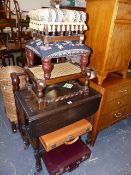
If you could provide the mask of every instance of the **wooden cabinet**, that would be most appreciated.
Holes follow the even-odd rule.
[[[97,112],[94,116],[93,127],[91,138],[91,144],[93,145],[95,141],[97,134],[102,130],[119,121],[125,118],[130,114],[131,114],[131,77],[123,79],[123,78],[117,75],[113,74],[108,74],[107,78],[104,81],[102,85],[98,85],[98,79],[95,79],[91,80],[90,84],[90,88],[91,87],[96,90],[102,94],[102,97],[101,102],[99,108]]]
[[[121,71],[123,74],[124,79],[126,76],[127,69],[130,61],[131,55],[131,0],[88,0],[87,5],[86,11],[89,15],[88,26],[89,24],[89,29],[86,34],[87,34],[86,45],[87,45],[92,48],[93,52],[90,60],[90,64],[89,66],[95,70],[96,70],[99,84],[102,84],[103,80],[106,78],[108,73],[112,72]]]

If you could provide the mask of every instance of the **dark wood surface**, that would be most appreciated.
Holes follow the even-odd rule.
[[[74,96],[74,97],[61,101],[50,103],[46,105],[45,109],[41,110],[39,110],[37,102],[36,96],[34,93],[27,90],[21,90],[16,92],[15,94],[17,102],[17,106],[18,110],[21,115],[17,117],[21,117],[23,118],[19,120],[23,120],[25,121],[24,125],[26,125],[31,136],[32,137],[38,137],[40,136],[56,130],[63,127],[68,125],[81,119],[90,116],[96,112],[98,108],[100,101],[101,97],[100,94],[91,89],[90,88],[89,93],[87,96],[83,95]],[[54,93],[54,95],[62,94],[64,92],[65,94],[65,91],[62,92],[62,87],[60,90],[60,87],[56,86],[57,87],[49,86],[54,89],[48,93],[48,89],[46,87],[46,92],[45,99],[48,98]]]

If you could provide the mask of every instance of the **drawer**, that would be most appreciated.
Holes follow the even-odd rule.
[[[106,87],[105,96],[106,101],[110,101],[115,99],[118,98],[124,97],[125,95],[129,95],[131,92],[131,81],[127,82],[121,84],[118,84],[114,86],[107,88]]]
[[[107,113],[107,114],[111,112],[112,111],[119,109],[124,106],[130,103],[131,101],[131,94],[127,95],[129,96],[124,96],[121,98],[116,98],[116,99],[111,101],[104,104],[102,108],[102,115]]]
[[[108,127],[114,123],[115,123],[120,120],[125,118],[127,115],[131,114],[131,104],[129,104],[117,110],[115,110],[112,112],[108,114],[101,115],[99,123],[98,130],[101,130]]]
[[[118,8],[117,17],[115,18],[120,19],[131,20],[131,0],[130,2],[126,0],[124,3],[124,1],[120,1],[118,5]]]

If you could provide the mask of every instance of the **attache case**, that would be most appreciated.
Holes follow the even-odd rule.
[[[49,151],[63,144],[71,144],[76,141],[79,137],[80,136],[92,130],[92,126],[90,122],[88,120],[84,119],[81,120],[62,128],[48,134],[44,135],[40,137],[39,138],[46,151]]]
[[[79,139],[76,142],[70,145],[65,145],[65,144],[58,147],[48,152],[43,153],[42,158],[49,173],[49,175],[60,175],[67,171],[71,171],[78,167],[81,162],[89,158],[91,154],[91,151],[85,143]]]

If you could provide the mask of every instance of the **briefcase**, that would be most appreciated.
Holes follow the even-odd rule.
[[[50,133],[42,136],[40,137],[39,138],[46,151],[49,151],[63,144],[71,144],[76,141],[79,137],[80,136],[92,130],[92,126],[90,122],[87,120],[85,119],[83,119],[67,126]]]
[[[58,147],[48,152],[45,152],[42,156],[42,158],[49,173],[49,175],[60,175],[67,171],[71,171],[78,167],[81,162],[89,158],[91,154],[91,150],[89,148],[82,140],[78,139],[75,143],[69,145],[65,145],[65,144]]]

